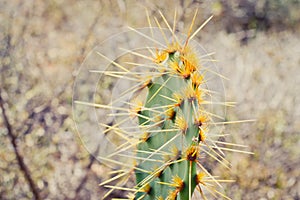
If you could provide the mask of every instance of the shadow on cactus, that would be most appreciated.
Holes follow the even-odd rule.
[[[207,199],[207,196],[228,198],[222,191],[221,182],[230,182],[234,180],[222,180],[210,173],[206,163],[209,156],[225,167],[230,169],[230,163],[225,158],[225,151],[233,151],[243,153],[251,153],[237,148],[246,147],[218,140],[224,136],[222,129],[224,124],[243,122],[242,121],[230,122],[224,120],[226,106],[233,106],[232,102],[225,102],[222,81],[224,77],[218,73],[210,53],[205,52],[201,46],[193,40],[203,27],[207,24],[211,17],[193,32],[193,26],[197,15],[196,11],[187,35],[175,34],[175,23],[172,28],[161,13],[161,18],[167,28],[161,28],[162,24],[155,18],[155,22],[158,28],[152,27],[149,16],[148,18],[150,27],[145,29],[132,29],[115,36],[96,48],[90,56],[97,60],[98,66],[87,61],[83,64],[88,68],[88,72],[76,81],[75,90],[84,81],[96,81],[90,99],[84,99],[85,94],[78,92],[74,96],[75,102],[75,122],[79,121],[76,117],[85,112],[95,112],[100,129],[101,134],[87,136],[82,133],[87,129],[80,131],[82,141],[101,163],[113,170],[100,185],[108,189],[107,193],[102,195],[103,199],[108,197],[117,190],[122,191],[123,197],[118,199],[134,199],[153,200],[168,199],[187,200],[192,198],[197,193],[203,199]],[[96,140],[101,140],[98,146],[92,150],[89,148]],[[94,109],[90,111],[82,109],[87,105]],[[174,19],[176,22],[176,12]]]

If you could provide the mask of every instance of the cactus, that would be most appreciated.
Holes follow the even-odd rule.
[[[204,153],[229,169],[230,164],[225,158],[224,150],[246,153],[250,152],[228,148],[225,145],[233,146],[235,144],[218,141],[211,138],[208,133],[209,125],[215,125],[214,118],[218,118],[218,114],[212,114],[206,106],[212,104],[207,97],[212,95],[211,91],[206,87],[205,70],[197,50],[190,43],[193,38],[211,18],[207,20],[191,35],[197,12],[196,12],[187,35],[184,40],[175,35],[175,26],[171,29],[165,17],[160,13],[172,36],[170,41],[156,19],[157,24],[167,44],[153,51],[149,49],[152,57],[132,51],[126,52],[136,56],[146,58],[152,62],[151,64],[131,63],[135,66],[146,66],[152,68],[145,77],[138,73],[131,72],[129,67],[124,66],[98,52],[99,55],[123,72],[111,71],[99,72],[103,75],[118,78],[123,78],[127,76],[128,80],[140,81],[137,87],[130,88],[126,90],[130,97],[130,102],[126,102],[130,109],[122,108],[122,106],[87,103],[76,101],[79,103],[105,109],[109,109],[127,112],[125,113],[112,113],[116,116],[130,116],[136,119],[139,129],[138,133],[128,131],[131,127],[125,129],[121,127],[127,119],[117,122],[100,125],[106,128],[105,135],[110,131],[115,133],[114,141],[121,139],[122,141],[114,152],[107,156],[97,157],[100,161],[115,169],[114,176],[99,184],[111,189],[102,198],[106,198],[113,190],[123,190],[131,192],[126,196],[130,199],[157,200],[164,199],[173,200],[187,200],[191,199],[196,188],[203,199],[206,199],[203,187],[215,197],[219,195],[224,198],[229,199],[228,197],[217,190],[215,186],[221,186],[220,182],[232,180],[220,180],[211,174],[203,165],[205,161]],[[133,173],[135,177],[135,186],[126,186]],[[152,38],[132,28],[132,31],[153,42]],[[132,158],[136,161],[131,167],[125,160]],[[235,122],[219,122],[219,124],[233,123]],[[213,72],[216,76],[223,77],[217,73]],[[222,105],[230,105],[223,101]],[[132,150],[133,153],[124,153]],[[153,35],[154,29],[150,28]],[[126,159],[121,161],[121,157]]]
[[[200,143],[205,143],[205,131],[209,116],[205,112],[202,104],[205,102],[204,98],[206,91],[201,88],[203,84],[204,78],[200,71],[201,66],[196,54],[189,46],[190,32],[184,44],[180,44],[175,37],[167,48],[156,52],[154,60],[161,70],[161,76],[156,77],[149,80],[144,84],[148,89],[147,97],[144,105],[136,110],[140,127],[145,130],[140,142],[137,146],[137,155],[142,161],[138,163],[135,173],[136,177],[136,187],[138,191],[135,195],[135,199],[143,199],[147,200],[156,199],[174,199],[187,200],[191,198],[196,185],[203,183],[203,172],[197,173],[197,162],[200,166]],[[164,161],[161,163],[155,163],[152,161]],[[140,169],[146,170],[146,172],[139,170]]]
[[[199,153],[199,142],[204,142],[205,138],[203,128],[205,122],[206,115],[201,113],[204,93],[201,87],[203,79],[198,69],[199,65],[192,51],[186,45],[185,47],[175,43],[175,46],[157,53],[156,62],[166,68],[166,70],[161,77],[157,77],[147,82],[148,94],[145,104],[138,112],[139,125],[146,130],[141,140],[143,141],[137,145],[138,152],[136,157],[143,158],[137,167],[151,172],[150,174],[136,170],[136,177],[137,187],[146,191],[136,193],[136,198],[151,199],[161,198],[166,199],[175,199],[179,195],[181,200],[189,199],[197,184],[197,176],[196,165]],[[164,164],[160,166],[153,164],[153,160],[164,161]],[[165,155],[160,152],[172,152]]]

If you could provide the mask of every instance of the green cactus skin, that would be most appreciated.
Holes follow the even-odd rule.
[[[187,200],[193,192],[197,184],[196,158],[197,159],[200,128],[197,117],[200,114],[193,112],[198,111],[201,105],[201,96],[199,84],[195,84],[191,76],[198,73],[196,66],[186,66],[194,64],[185,59],[189,52],[180,52],[176,50],[175,52],[164,52],[167,58],[163,62],[165,67],[170,69],[171,73],[164,73],[161,77],[155,78],[148,84],[148,94],[144,108],[148,108],[139,112],[139,123],[141,127],[147,127],[146,138],[142,138],[143,141],[137,146],[138,152],[136,157],[145,158],[138,164],[138,168],[154,172],[150,174],[136,170],[136,179],[137,185],[143,192],[136,193],[136,199],[142,198],[146,200],[159,199],[174,199]],[[176,184],[175,177],[182,179],[183,186],[170,186],[170,184]],[[157,166],[153,165],[153,161],[148,161],[148,159],[154,159],[165,163]],[[168,156],[160,153],[162,152],[172,152],[172,148],[177,150]],[[172,71],[170,65],[177,66],[180,70]],[[183,99],[177,99],[178,102],[175,101],[174,94],[178,94]],[[156,119],[162,123],[158,123],[148,119]],[[160,110],[162,114],[157,114],[156,110]],[[189,91],[193,95],[185,95]],[[166,114],[171,112],[171,117]]]

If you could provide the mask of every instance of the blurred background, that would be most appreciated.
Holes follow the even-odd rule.
[[[229,141],[248,145],[255,155],[228,154],[227,158],[232,164],[232,169],[228,171],[220,166],[213,166],[214,173],[238,181],[224,185],[227,195],[234,199],[285,199],[300,199],[300,48],[300,0],[203,0],[183,1],[141,0],[137,1],[125,0],[108,1],[58,0],[40,1],[0,0],[0,170],[0,199],[100,199],[106,190],[98,186],[103,179],[104,167],[88,153],[77,136],[72,117],[72,89],[76,74],[84,58],[94,47],[113,34],[125,30],[129,26],[136,28],[148,26],[145,10],[147,8],[152,17],[156,16],[161,23],[160,9],[171,23],[176,8],[178,12],[177,30],[186,34],[196,8],[199,11],[195,26],[200,26],[212,13],[214,17],[198,35],[196,39],[210,52],[215,52],[214,57],[218,62],[222,74],[229,78],[225,83],[227,100],[237,102],[237,106],[227,110],[227,119],[232,120],[257,119],[255,123],[238,124],[226,126],[225,132],[231,135]],[[108,199],[122,196],[121,192],[113,192]]]

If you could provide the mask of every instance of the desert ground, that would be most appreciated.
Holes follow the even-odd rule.
[[[225,1],[221,0],[201,1],[150,1],[146,0],[88,1],[65,0],[35,1],[1,0],[0,5],[0,106],[0,199],[100,199],[109,190],[98,185],[108,176],[108,169],[94,157],[79,136],[86,133],[77,130],[72,110],[74,84],[80,69],[89,53],[112,35],[128,30],[128,27],[141,28],[149,26],[145,9],[149,13],[152,20],[156,17],[160,24],[166,28],[159,11],[163,13],[167,20],[173,25],[174,12],[177,11],[176,30],[181,33],[187,33],[195,11],[199,9],[194,27],[198,27],[213,14],[212,19],[194,39],[202,45],[214,58],[221,74],[225,76],[224,85],[226,100],[236,102],[235,107],[226,108],[226,120],[240,120],[255,119],[253,122],[230,124],[225,126],[224,132],[229,134],[228,141],[246,145],[253,155],[234,153],[227,154],[225,158],[231,162],[231,170],[212,164],[210,167],[213,172],[223,177],[237,180],[233,183],[227,183],[223,186],[226,194],[232,199],[254,200],[293,200],[300,199],[300,81],[300,1],[271,0],[259,1],[241,0]],[[83,116],[80,122],[86,132],[96,132],[86,121],[89,116]],[[125,192],[113,191],[107,199],[127,197]],[[88,85],[82,85],[81,90],[88,90]],[[102,145],[100,141],[94,141]]]

